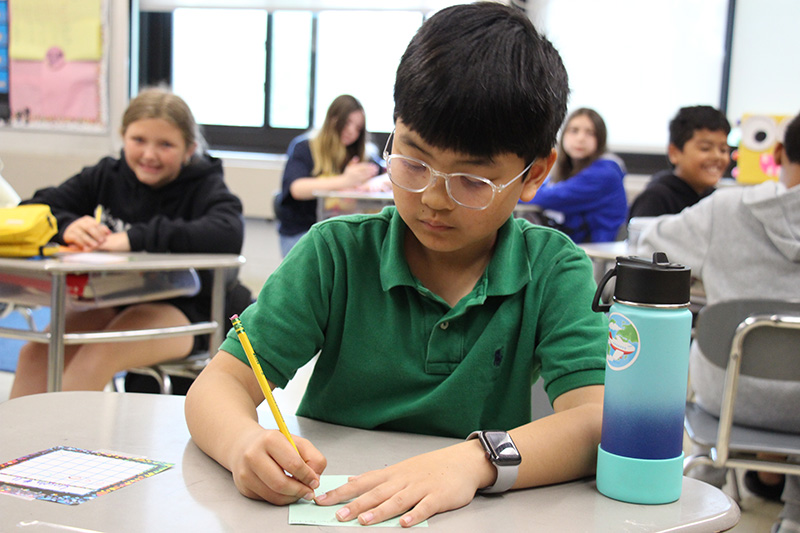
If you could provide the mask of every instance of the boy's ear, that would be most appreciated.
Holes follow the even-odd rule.
[[[557,153],[555,149],[552,149],[550,154],[546,157],[536,159],[529,170],[524,182],[522,191],[519,198],[524,202],[528,202],[532,200],[542,183],[549,174],[552,167],[556,161]]]
[[[678,159],[682,153],[682,150],[672,143],[669,143],[668,147],[668,151],[667,155],[670,162],[673,166],[677,166],[678,162]]]
[[[785,149],[783,143],[779,142],[776,145],[773,151],[773,158],[776,165],[782,166],[789,161],[784,161],[785,155]]]

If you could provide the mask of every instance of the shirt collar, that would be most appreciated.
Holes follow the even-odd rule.
[[[484,275],[478,282],[475,290],[487,296],[497,296],[514,294],[527,284],[531,277],[531,266],[526,242],[519,221],[511,217],[499,228],[496,249]],[[406,225],[393,206],[388,230],[380,251],[380,274],[382,287],[385,292],[396,286],[405,285],[416,288],[419,284],[412,275],[405,258],[403,245]]]

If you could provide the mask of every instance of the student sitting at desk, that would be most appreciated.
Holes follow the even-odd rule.
[[[729,149],[727,142],[727,136],[730,131],[730,125],[724,114],[710,106],[701,105],[681,108],[669,125],[668,159],[673,168],[654,175],[645,190],[638,195],[632,204],[627,219],[635,217],[650,217],[678,213],[714,192],[717,184],[722,177],[730,162]]]
[[[620,228],[625,221],[627,210],[627,202],[623,181],[625,170],[623,161],[606,150],[607,131],[604,120],[595,110],[587,108],[579,108],[570,114],[562,131],[557,159],[553,171],[531,202],[544,210],[554,210],[563,215],[563,224],[557,227],[565,232],[577,243],[615,241]]]
[[[202,153],[197,125],[189,108],[181,98],[163,89],[150,89],[141,92],[129,105],[122,118],[123,152],[119,159],[107,157],[58,186],[38,190],[28,202],[49,204],[58,224],[59,231],[53,240],[81,251],[133,251],[189,253],[240,253],[243,240],[242,202],[225,186],[221,161]],[[65,349],[63,390],[102,390],[117,372],[130,368],[149,365],[190,355],[195,341],[190,336],[114,344],[67,345]],[[187,325],[193,322],[209,319],[211,280],[201,272],[203,288],[196,297],[70,313],[66,317],[66,331],[125,330]],[[14,397],[46,391],[47,344],[28,343],[21,349],[10,397]]]
[[[380,214],[337,217],[315,224],[267,281],[257,300],[240,316],[258,359],[272,386],[284,387],[298,369],[320,353],[297,414],[335,424],[467,438],[465,442],[360,475],[332,492],[314,494],[327,459],[309,440],[294,437],[299,453],[282,433],[260,427],[255,408],[265,398],[234,330],[190,389],[186,402],[187,423],[196,445],[232,472],[237,488],[246,496],[282,505],[313,496],[321,506],[352,500],[337,512],[338,520],[374,524],[398,515],[403,526],[412,526],[435,514],[467,505],[479,490],[499,492],[576,479],[593,474],[600,436],[607,329],[605,316],[590,311],[595,285],[588,257],[564,234],[511,216],[518,200],[531,201],[555,160],[554,141],[566,111],[567,75],[558,53],[519,9],[490,1],[443,8],[423,23],[401,59],[395,82],[395,130],[384,151],[397,207],[386,207]],[[531,422],[531,385],[541,374],[555,414]],[[510,462],[498,466],[487,460],[486,448],[503,448]]]
[[[800,114],[787,125],[784,141],[775,147],[775,160],[781,167],[779,183],[771,181],[749,187],[733,187],[719,191],[676,215],[659,217],[643,233],[639,246],[647,252],[662,250],[674,261],[690,266],[694,275],[702,279],[709,304],[730,299],[747,298],[771,298],[781,300],[800,300],[800,173]],[[736,408],[736,421],[741,424],[800,434],[800,388],[791,382],[780,382],[743,376],[739,380]],[[694,344],[691,351],[690,372],[697,405],[719,417],[724,370],[712,364]],[[771,530],[783,533],[800,531],[800,476],[788,476],[783,494],[785,505],[782,515],[785,523]],[[767,480],[776,485],[782,481],[767,479],[775,474],[747,473],[745,483],[756,493],[768,492]],[[706,472],[703,480],[721,487],[725,479],[725,472]]]
[[[316,203],[313,193],[318,190],[336,190],[353,188],[366,182],[379,173],[381,167],[367,156],[367,137],[364,108],[357,99],[349,95],[340,95],[330,104],[321,130],[313,137],[305,134],[294,139],[288,149],[288,159],[284,169],[281,194],[277,200],[276,216],[279,220],[279,236],[282,255],[286,254],[317,220]]]

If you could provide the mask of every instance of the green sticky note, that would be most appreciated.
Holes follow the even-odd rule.
[[[341,522],[336,518],[335,513],[346,504],[340,504],[329,506],[318,506],[312,501],[300,500],[289,506],[289,516],[288,523],[292,525],[300,525],[369,527],[401,527],[399,522],[400,516],[369,526],[362,526],[356,519],[346,522]],[[320,486],[314,493],[320,494],[334,489],[346,483],[349,475],[322,475],[320,481]],[[427,520],[413,527],[427,527]]]

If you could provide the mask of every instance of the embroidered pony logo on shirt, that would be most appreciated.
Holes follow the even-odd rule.
[[[503,357],[502,351],[499,349],[495,351],[493,358],[493,365],[498,368],[501,364]]]

